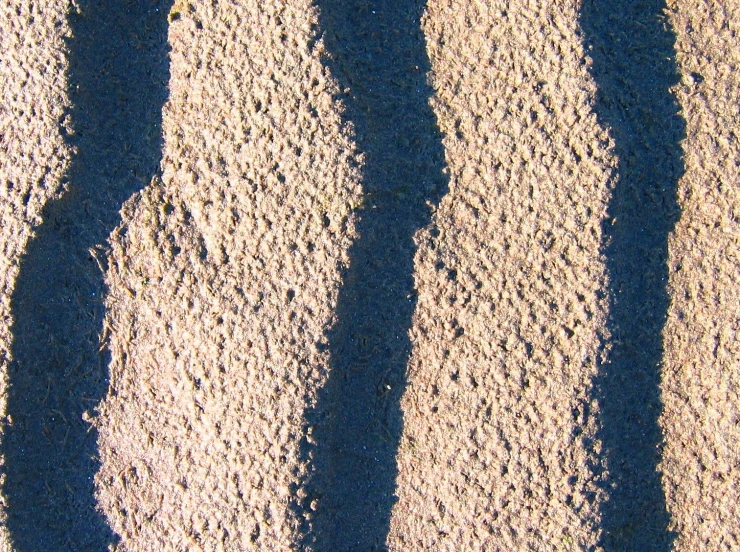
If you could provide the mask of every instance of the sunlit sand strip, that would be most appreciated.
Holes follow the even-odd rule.
[[[162,177],[124,207],[124,225],[112,237],[107,324],[110,335],[112,392],[105,401],[99,423],[102,467],[97,479],[99,501],[121,541],[121,550],[285,550],[295,541],[298,524],[287,507],[295,484],[305,473],[299,455],[303,411],[325,377],[326,355],[322,342],[336,299],[339,271],[346,259],[358,186],[355,153],[332,102],[332,83],[319,62],[320,46],[313,47],[315,14],[308,0],[296,2],[235,1],[175,3],[170,14],[171,71],[170,96],[164,115],[165,146]]]
[[[740,151],[738,136],[740,125],[740,7],[735,3],[698,0],[688,3],[670,1],[670,18],[677,34],[678,65],[683,78],[676,90],[687,122],[687,137],[684,144],[686,173],[680,183],[679,198],[683,213],[670,242],[670,288],[672,303],[664,335],[665,351],[663,390],[665,409],[661,421],[667,441],[662,468],[668,507],[679,535],[675,550],[740,550],[740,503],[737,496],[740,483],[740,327]]]
[[[2,39],[3,57],[0,66],[0,199],[0,418],[5,421],[6,379],[12,338],[10,334],[11,320],[10,301],[22,255],[35,226],[41,222],[39,215],[44,204],[61,189],[61,179],[69,161],[70,153],[63,140],[64,113],[68,105],[66,94],[64,43],[63,38],[67,32],[65,17],[67,3],[45,0],[31,3],[20,0],[8,0],[0,4],[0,35]],[[10,546],[4,525],[0,529],[0,549],[9,550]],[[2,504],[0,515],[4,519],[4,500],[1,496]]]
[[[592,111],[595,88],[587,72],[584,52],[577,32],[578,2],[528,3],[433,0],[424,23],[437,98],[435,108],[445,139],[450,175],[450,192],[438,210],[434,227],[418,235],[419,250],[416,263],[419,303],[412,333],[415,346],[409,369],[409,386],[404,399],[404,437],[399,454],[398,495],[390,543],[392,550],[585,550],[599,542],[599,503],[604,498],[591,467],[600,463],[590,383],[595,374],[605,318],[605,273],[600,257],[601,229],[614,160],[609,153],[609,140]]]

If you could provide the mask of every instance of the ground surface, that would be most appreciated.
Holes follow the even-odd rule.
[[[14,551],[339,550],[740,550],[740,255],[740,10],[727,1],[559,0],[554,2],[449,0],[221,0],[189,2],[7,0],[0,9],[3,52],[0,61],[0,356],[3,428],[0,550]]]

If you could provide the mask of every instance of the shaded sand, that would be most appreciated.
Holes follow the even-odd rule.
[[[16,548],[23,550],[75,549],[104,549],[114,536],[94,498],[94,477],[100,468],[96,433],[89,423],[109,387],[108,369],[109,357],[101,342],[105,307],[103,303],[107,237],[120,222],[121,205],[150,181],[160,162],[162,105],[167,96],[166,12],[160,10],[166,2],[145,4],[80,2],[69,7],[67,21],[69,28],[64,46],[69,110],[65,117],[65,142],[72,150],[64,176],[65,192],[44,205],[43,218],[24,252],[11,298],[12,326],[12,361],[8,364],[7,419],[1,445],[5,463],[3,489],[7,504],[7,527]]]
[[[146,4],[9,2],[0,9],[4,53],[0,64],[2,149],[0,161],[0,358],[4,425],[1,551],[113,549],[122,551],[353,550],[677,550],[739,550],[738,324],[740,318],[738,228],[740,10],[707,0],[623,3],[613,0],[503,1],[403,0],[404,13],[390,17],[390,4],[299,0],[224,0]],[[57,235],[71,235],[69,266],[54,270],[63,242]],[[50,321],[30,312],[46,308],[46,296],[65,314]],[[94,30],[72,41],[62,39],[87,25]],[[415,30],[399,39],[402,15]],[[111,48],[79,69],[99,45]]]
[[[68,104],[64,74],[65,63],[63,38],[68,31],[65,20],[66,6],[58,2],[41,0],[32,4],[19,0],[9,0],[0,4],[0,34],[3,44],[2,61],[0,65],[0,91],[2,98],[0,105],[0,271],[0,413],[6,424],[7,375],[12,339],[11,297],[19,270],[20,261],[35,226],[41,222],[41,210],[44,204],[62,189],[61,180],[69,161],[70,149],[63,139],[63,130],[69,123],[63,118]],[[10,549],[5,522],[7,518],[6,501],[2,496],[0,536],[0,549]]]

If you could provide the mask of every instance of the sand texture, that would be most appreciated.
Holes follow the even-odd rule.
[[[0,129],[0,552],[329,551],[740,551],[740,239],[740,7],[716,0],[511,0],[70,0],[66,2],[6,0],[0,8]]]
[[[0,413],[9,424],[7,405],[8,370],[13,339],[11,331],[12,317],[11,297],[19,271],[19,266],[34,226],[41,222],[41,211],[46,201],[60,192],[72,149],[63,136],[70,122],[67,116],[69,104],[66,92],[64,43],[63,39],[66,34],[66,5],[49,0],[30,4],[21,0],[10,0],[0,5],[0,34],[3,44],[3,52],[0,64],[0,91],[3,97],[0,106],[1,152],[0,159],[0,385],[1,390]],[[0,531],[0,547],[10,550],[6,521],[7,501],[2,496],[2,527]]]
[[[740,6],[698,1],[685,8],[675,2],[670,18],[677,32],[676,51],[682,81],[676,90],[686,119],[687,136],[683,144],[686,171],[678,186],[681,217],[670,240],[669,290],[672,300],[664,332],[665,354],[661,387],[665,406],[660,421],[666,444],[662,461],[666,498],[678,536],[676,547],[681,550],[740,550],[740,504],[737,494],[740,482],[740,346],[736,335],[740,328],[740,257],[737,252],[740,238],[740,196],[739,192],[740,154],[738,131],[740,123],[740,49],[737,42],[740,29]]]

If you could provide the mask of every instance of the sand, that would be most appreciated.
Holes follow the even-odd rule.
[[[740,81],[736,69],[739,57],[737,42],[740,8],[699,1],[688,9],[672,4],[671,20],[677,32],[676,52],[682,78],[677,92],[687,124],[687,136],[683,144],[686,172],[679,184],[680,219],[670,240],[670,281],[668,289],[672,299],[664,334],[665,357],[661,384],[665,406],[659,422],[665,433],[666,446],[661,466],[665,474],[666,499],[678,536],[675,547],[682,550],[739,550],[740,538],[737,521],[740,517],[740,504],[736,498],[740,460],[740,416],[737,333],[740,316],[740,294],[737,249],[740,228],[737,216],[740,204],[737,188],[740,160],[737,127],[740,116]]]
[[[740,428],[737,330],[740,325],[739,175],[740,10],[720,2],[561,0],[554,2],[251,0],[56,3],[9,0],[2,8],[0,207],[0,356],[3,430],[0,550],[236,551],[241,550],[657,550],[739,550]]]
[[[0,158],[0,312],[0,356],[2,395],[0,410],[7,424],[12,422],[12,415],[6,411],[9,361],[11,357],[12,319],[11,297],[18,275],[20,261],[35,226],[41,222],[41,210],[44,204],[63,189],[62,181],[72,150],[64,141],[61,130],[66,123],[65,113],[69,106],[66,90],[64,45],[63,38],[67,31],[65,19],[66,6],[57,2],[43,1],[31,7],[25,2],[4,2],[0,8],[0,32],[4,46],[0,71],[0,87],[3,99],[0,108],[2,154]],[[0,548],[11,550],[6,526],[7,503],[3,495],[2,524],[0,531]]]

